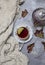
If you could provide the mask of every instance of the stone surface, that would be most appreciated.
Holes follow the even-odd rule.
[[[23,54],[20,52],[19,51],[19,43],[15,40],[13,36],[10,36],[12,32],[14,21],[14,19],[16,19],[17,14],[16,16],[17,12],[19,13],[19,6],[18,8],[19,4],[19,1],[21,0],[0,0],[0,65],[10,65],[8,64],[12,65],[16,64],[14,65],[25,65],[26,64],[27,65],[28,61],[27,57]],[[25,59],[25,63],[24,61]]]

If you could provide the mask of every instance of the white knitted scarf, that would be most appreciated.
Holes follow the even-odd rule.
[[[13,27],[13,23],[15,22],[13,22],[17,15],[18,12],[19,14],[19,9],[18,11],[19,7],[18,8],[20,0],[0,0],[0,65],[27,65],[28,61],[27,57],[19,51],[19,45],[17,41],[15,40],[13,36],[11,36]]]

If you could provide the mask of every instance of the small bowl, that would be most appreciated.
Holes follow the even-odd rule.
[[[17,41],[21,43],[26,43],[32,39],[33,33],[32,28],[30,26],[24,25],[26,26],[22,25],[24,26],[22,27],[27,27],[29,31],[29,33],[26,38],[20,38],[17,34],[17,29],[20,27],[22,26],[20,26],[15,29],[14,30],[14,36]]]
[[[32,14],[32,16],[34,23],[35,26],[45,26],[45,9],[43,8],[38,8],[34,10]]]

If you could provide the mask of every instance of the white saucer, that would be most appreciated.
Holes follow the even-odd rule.
[[[14,28],[13,35],[16,40],[21,43],[25,43],[31,40],[32,36],[33,36],[33,32],[31,26],[28,25],[30,24],[22,19],[21,20],[17,20],[14,25]],[[26,40],[21,40],[18,36],[16,32],[19,27],[27,27],[29,31],[29,35],[30,35],[28,39]]]

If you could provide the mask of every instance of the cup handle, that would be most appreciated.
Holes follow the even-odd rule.
[[[24,42],[23,44],[19,43],[19,51],[21,51],[24,45]]]

